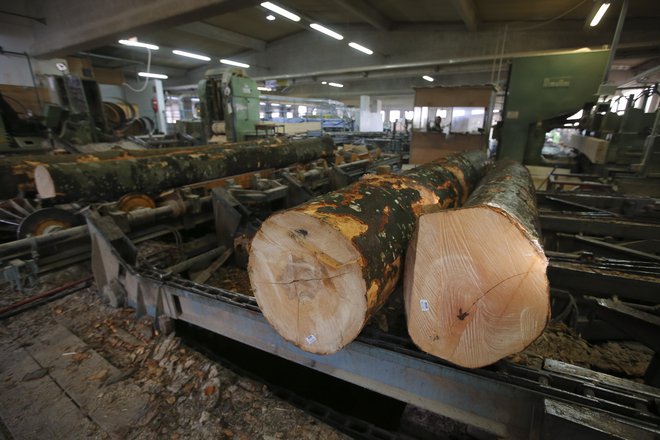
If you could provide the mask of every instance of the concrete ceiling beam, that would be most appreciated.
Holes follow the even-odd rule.
[[[460,16],[466,27],[468,31],[473,32],[477,31],[479,21],[476,6],[474,0],[452,0],[454,7]]]
[[[86,0],[35,0],[31,6],[33,10],[38,11],[47,20],[48,26],[34,26],[35,38],[34,43],[29,52],[32,56],[40,58],[56,57],[91,49],[113,43],[120,39],[153,31],[160,28],[176,26],[214,16],[259,5],[259,0],[166,0],[139,2],[131,0],[116,0],[105,2],[93,2]]]
[[[186,33],[211,39],[219,42],[226,43],[245,48],[259,51],[263,51],[266,47],[266,42],[262,40],[224,29],[202,22],[195,22],[176,27],[177,29]]]
[[[334,0],[335,3],[356,15],[377,29],[384,31],[389,31],[392,27],[392,22],[370,5],[364,0]]]

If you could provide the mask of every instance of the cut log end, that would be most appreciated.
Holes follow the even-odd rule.
[[[38,165],[34,171],[35,186],[39,195],[42,199],[52,198],[56,197],[55,185],[53,180],[46,166]]]
[[[366,287],[362,272],[361,256],[351,241],[333,227],[319,219],[298,211],[286,211],[270,217],[262,226],[252,242],[249,265],[250,280],[258,303],[265,317],[283,338],[308,351],[319,354],[328,354],[336,352],[354,339],[361,330],[367,315]]]
[[[539,244],[520,229],[515,220],[499,210],[484,205],[452,211],[439,212],[422,216],[408,251],[404,289],[409,333],[416,345],[427,352],[461,366],[475,368],[488,365],[508,355],[521,351],[537,338],[546,326],[550,310],[548,281],[546,275],[547,260]]]

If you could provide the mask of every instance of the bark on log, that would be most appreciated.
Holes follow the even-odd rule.
[[[234,175],[266,168],[279,168],[298,162],[308,162],[332,154],[333,142],[329,137],[279,143],[271,146],[242,146],[235,148],[215,147],[189,153],[165,155],[98,162],[54,164],[37,166],[35,170],[35,182],[38,193],[43,199],[56,197],[61,201],[79,201],[88,202],[116,200],[125,194],[136,192],[154,195],[168,189],[202,181]]]
[[[282,337],[306,351],[321,354],[334,353],[353,340],[376,310],[383,304],[399,280],[402,258],[422,206],[432,203],[449,208],[462,204],[478,181],[487,160],[482,152],[450,156],[400,175],[370,175],[344,189],[318,197],[298,207],[275,214],[264,222],[252,242],[248,270],[257,301],[266,318]]]
[[[476,368],[490,364],[511,354],[521,351],[538,337],[546,326],[550,312],[548,280],[546,276],[547,259],[540,244],[538,216],[533,182],[526,168],[514,162],[497,162],[461,209],[448,211],[426,206],[407,250],[404,280],[404,295],[409,335],[417,346],[424,351],[464,367]]]
[[[34,171],[37,166],[70,163],[95,163],[113,160],[184,154],[191,154],[202,151],[217,150],[227,148],[235,148],[247,146],[255,146],[264,144],[263,140],[257,141],[217,145],[209,145],[190,147],[176,147],[157,149],[115,149],[93,153],[48,155],[48,154],[14,156],[0,158],[0,200],[16,197],[21,193],[36,191],[34,180]]]

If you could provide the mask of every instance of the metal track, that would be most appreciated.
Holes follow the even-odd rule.
[[[353,438],[363,440],[412,440],[412,438],[404,434],[393,432],[379,427],[372,423],[339,412],[330,407],[319,402],[302,396],[286,388],[265,379],[239,366],[195,338],[185,336],[181,339],[184,344],[214,361],[244,377],[248,377],[266,385],[271,392],[279,398],[304,411],[321,421],[349,435]]]
[[[542,371],[505,361],[501,361],[493,366],[476,370],[462,369],[417,350],[409,338],[395,337],[370,328],[362,332],[357,340],[366,344],[427,362],[467,372],[486,378],[523,388],[546,397],[551,397],[609,412],[631,419],[650,428],[657,428],[660,424],[660,416],[657,411],[656,403],[660,401],[660,389],[641,385],[631,390],[631,382],[603,374],[597,376],[587,377],[584,371],[578,374],[575,366],[551,360],[546,362]],[[197,284],[191,281],[177,277],[168,277],[155,270],[142,271],[142,275],[163,284],[191,294],[226,303],[249,311],[261,313],[255,299],[249,296],[219,288]]]
[[[92,265],[99,291],[111,296],[125,296],[127,305],[134,308],[138,316],[148,314],[164,327],[173,320],[184,321],[234,340],[376,392],[456,420],[503,438],[518,439],[548,439],[566,435],[578,435],[582,438],[619,438],[652,439],[660,437],[660,417],[657,412],[660,390],[602,374],[596,376],[577,370],[575,366],[554,362],[536,370],[506,362],[500,362],[488,368],[469,370],[456,367],[418,351],[407,338],[398,338],[373,330],[366,331],[355,341],[334,355],[316,355],[303,351],[280,337],[265,320],[253,298],[239,293],[200,284],[153,270],[138,269],[126,262],[132,259],[130,250],[121,245],[126,236],[117,236],[115,231],[93,216],[87,216],[92,242]]]

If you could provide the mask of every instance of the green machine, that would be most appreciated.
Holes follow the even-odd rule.
[[[247,135],[255,134],[255,124],[259,124],[259,93],[256,82],[247,76],[242,69],[229,68],[231,69],[212,69],[206,72],[206,78],[198,83],[198,91],[201,105],[204,142],[215,141],[227,141],[231,142],[244,141]]]
[[[531,165],[544,165],[541,153],[545,139],[545,133],[555,128],[563,127],[567,118],[583,108],[590,109],[597,100],[597,95],[609,54],[609,50],[600,50],[585,52],[517,58],[512,61],[503,113],[503,122],[500,134],[498,158],[510,158]]]

